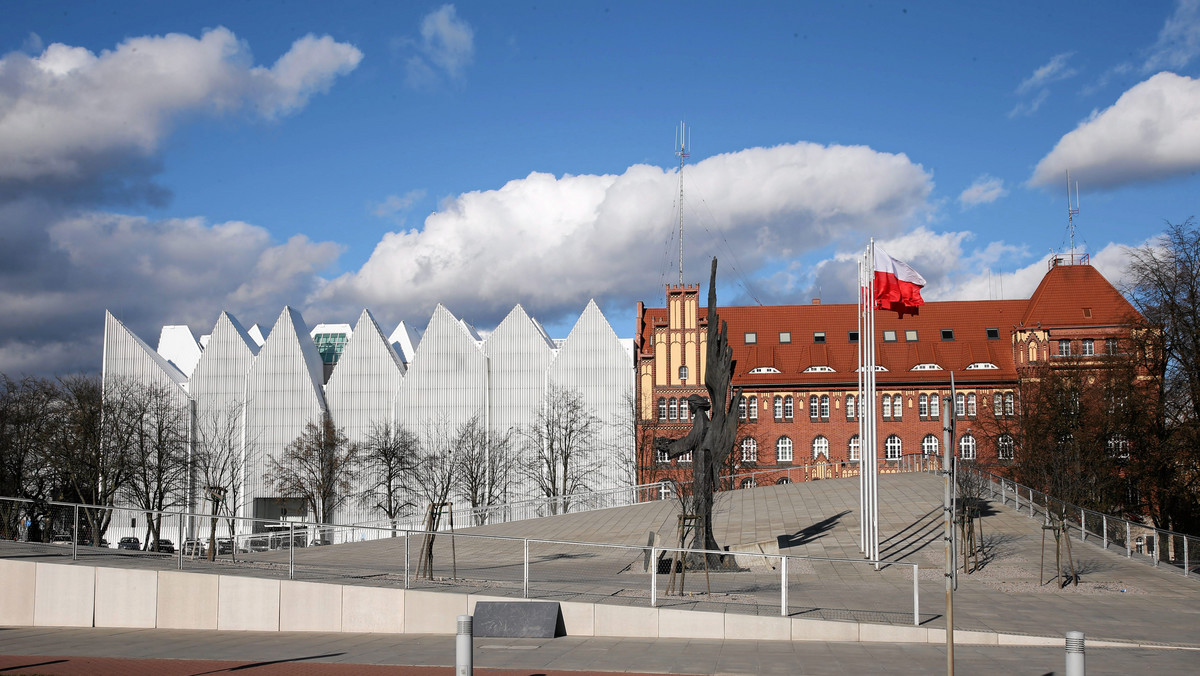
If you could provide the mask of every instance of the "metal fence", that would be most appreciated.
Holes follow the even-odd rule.
[[[1149,524],[1085,509],[1058,499],[1011,480],[981,469],[966,467],[966,471],[973,472],[985,481],[992,498],[1004,505],[1009,505],[1033,519],[1047,520],[1062,518],[1064,527],[1082,542],[1089,542],[1104,549],[1123,548],[1127,557],[1160,567],[1165,566],[1179,571],[1187,578],[1200,571],[1200,562],[1195,560],[1200,552],[1200,538],[1157,528]]]
[[[502,596],[673,607],[724,609],[745,612],[919,624],[919,570],[914,563],[720,551],[704,552],[657,546],[635,546],[387,528],[218,517],[215,528],[211,514],[165,512],[0,498],[0,557],[62,558],[102,566],[138,566],[416,589],[436,589]],[[866,566],[864,579],[880,591],[872,608],[832,607],[822,581],[843,575],[842,568]],[[330,547],[326,544],[360,542],[362,547]],[[911,615],[906,591],[911,576]],[[93,532],[105,533],[99,541],[89,535]],[[698,562],[713,561],[709,570]]]

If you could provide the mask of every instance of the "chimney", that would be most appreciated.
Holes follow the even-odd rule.
[[[821,299],[819,298],[813,298],[811,302],[811,304],[815,306],[821,304]]]

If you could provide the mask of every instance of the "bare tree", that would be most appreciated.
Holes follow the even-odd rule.
[[[5,503],[0,506],[0,536],[10,539],[18,537],[23,518],[28,518],[31,524],[40,524],[33,534],[38,540],[42,534],[40,525],[46,516],[44,508],[45,501],[59,496],[60,486],[55,473],[42,457],[43,450],[50,445],[59,416],[54,413],[58,407],[59,392],[55,381],[30,377],[16,381],[0,374],[0,494],[34,499],[32,503]]]
[[[319,424],[310,421],[299,436],[288,445],[278,459],[271,457],[268,461],[268,480],[278,495],[301,498],[321,524],[331,524],[336,509],[350,499],[352,489],[359,470],[359,445],[350,442],[328,414],[324,414]]]
[[[543,403],[535,413],[533,422],[525,431],[525,455],[522,471],[547,498],[552,498],[550,509],[553,514],[564,513],[569,510],[571,496],[586,489],[588,480],[598,467],[593,458],[602,422],[586,404],[581,393],[576,390],[552,384],[548,389]]]
[[[395,538],[399,515],[404,509],[414,506],[411,497],[411,477],[417,465],[420,448],[420,441],[418,435],[402,425],[394,426],[390,421],[374,422],[363,444],[361,460],[367,484],[359,498],[362,504],[381,510],[389,521]]]
[[[124,391],[129,439],[128,453],[129,477],[121,492],[125,499],[142,510],[146,517],[145,549],[156,551],[161,534],[161,511],[183,503],[187,486],[189,453],[189,402],[181,390],[167,386],[135,384]]]
[[[52,442],[46,449],[44,458],[63,484],[63,497],[88,505],[110,506],[128,479],[129,469],[128,453],[135,428],[130,421],[136,417],[132,397],[127,395],[134,389],[134,384],[127,380],[115,379],[103,384],[98,377],[77,375],[59,379],[60,395],[54,414],[57,418]],[[108,527],[113,511],[108,509],[84,509],[87,532],[84,537],[99,545]]]
[[[245,405],[235,400],[223,408],[212,408],[202,413],[197,421],[194,455],[195,475],[199,488],[211,505],[208,554],[209,561],[215,559],[218,548],[216,544],[216,533],[219,515],[225,515],[230,538],[236,537],[236,515],[242,506],[245,458],[254,445],[243,430]],[[230,548],[231,559],[237,548]]]
[[[507,495],[514,479],[511,467],[511,429],[501,433],[487,430],[480,417],[476,414],[458,428],[456,436],[455,461],[455,474],[457,488],[471,504],[474,525],[484,525],[488,519],[488,509],[502,502]]]

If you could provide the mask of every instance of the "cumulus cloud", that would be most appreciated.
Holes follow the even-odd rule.
[[[170,195],[152,181],[161,168],[160,146],[181,117],[244,111],[267,120],[294,113],[362,60],[358,49],[327,37],[303,36],[271,66],[254,66],[248,46],[222,27],[195,37],[177,34],[132,38],[99,53],[55,42],[31,55],[15,51],[0,58],[0,373],[55,372],[98,369],[102,311],[109,307],[152,343],[161,323],[183,321],[206,330],[221,308],[241,309],[258,317],[273,317],[283,303],[304,299],[320,287],[319,271],[331,265],[341,248],[296,237],[282,243],[273,242],[265,229],[237,221],[210,225],[200,219],[155,220],[107,212],[115,205],[164,203]]]
[[[1164,71],[1136,85],[1126,92],[1110,107],[1102,111],[1095,111],[1075,129],[1064,136],[1036,167],[1029,184],[1039,186],[1060,184],[1067,169],[1083,185],[1093,188],[1112,188],[1188,174],[1200,170],[1200,81]]]
[[[1142,67],[1143,72],[1150,73],[1163,69],[1182,69],[1200,53],[1200,0],[1178,0],[1174,14],[1168,19],[1160,31],[1155,44],[1151,47]]]
[[[269,68],[253,65],[248,47],[226,28],[206,31],[200,38],[179,34],[132,38],[101,54],[59,43],[50,44],[38,57],[16,52],[0,57],[0,192],[18,182],[28,187],[33,181],[87,182],[114,167],[133,164],[152,156],[178,116],[194,112],[225,113],[248,105],[267,118],[289,113],[303,106],[311,95],[326,90],[337,76],[353,69],[362,57],[360,50],[327,37],[303,36]]]
[[[458,17],[454,4],[446,4],[424,17],[420,29],[420,40],[405,39],[400,43],[416,51],[407,60],[407,81],[410,86],[421,86],[429,84],[443,74],[451,79],[461,78],[466,66],[472,62],[474,54],[474,31],[468,23]]]
[[[1049,85],[1055,82],[1067,79],[1077,74],[1077,70],[1068,65],[1068,61],[1074,52],[1068,52],[1056,55],[1048,62],[1038,68],[1027,78],[1018,85],[1015,93],[1021,97],[1033,96],[1028,100],[1018,103],[1009,113],[1010,118],[1022,115],[1030,115],[1036,112],[1049,96]]]
[[[964,209],[983,204],[991,203],[1007,194],[1003,180],[986,174],[976,179],[973,183],[960,194],[958,199],[960,204]]]
[[[448,200],[417,229],[388,233],[361,269],[333,280],[317,294],[326,306],[367,305],[385,314],[422,315],[439,301],[482,325],[501,319],[516,301],[544,321],[578,311],[590,297],[602,302],[640,297],[663,282],[663,242],[671,238],[678,221],[672,198],[677,195],[678,173],[636,164],[619,175],[553,175],[534,173],[493,190],[470,192]],[[902,154],[881,153],[870,148],[799,143],[768,148],[755,148],[711,157],[686,168],[688,230],[686,267],[699,282],[710,255],[732,256],[748,274],[758,273],[763,266],[831,246],[863,242],[872,235],[895,235],[909,228],[926,214],[933,183],[929,174]]]

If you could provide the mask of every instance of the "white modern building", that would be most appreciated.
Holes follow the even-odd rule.
[[[402,323],[386,337],[371,313],[364,309],[355,324],[318,324],[310,330],[299,311],[286,306],[268,332],[255,325],[247,331],[230,313],[222,312],[210,334],[196,338],[187,326],[164,326],[155,351],[110,313],[106,313],[103,376],[106,386],[126,380],[170,389],[191,422],[193,437],[203,433],[204,425],[231,424],[241,448],[243,485],[238,516],[279,519],[281,505],[295,505],[294,496],[274,495],[265,475],[269,457],[277,457],[309,422],[318,422],[327,413],[352,441],[364,441],[375,423],[403,426],[419,434],[433,422],[455,427],[478,415],[492,435],[525,429],[533,422],[548,393],[556,388],[577,390],[590,410],[603,424],[593,452],[601,467],[587,488],[599,490],[618,487],[633,474],[620,464],[632,460],[632,438],[620,421],[630,414],[634,381],[632,339],[619,339],[597,305],[590,301],[566,339],[555,341],[519,304],[486,339],[440,304],[421,333]],[[340,523],[381,522],[383,513],[352,501],[337,516]],[[190,487],[189,509],[206,510],[203,489]],[[535,497],[528,481],[513,488],[511,498]]]

